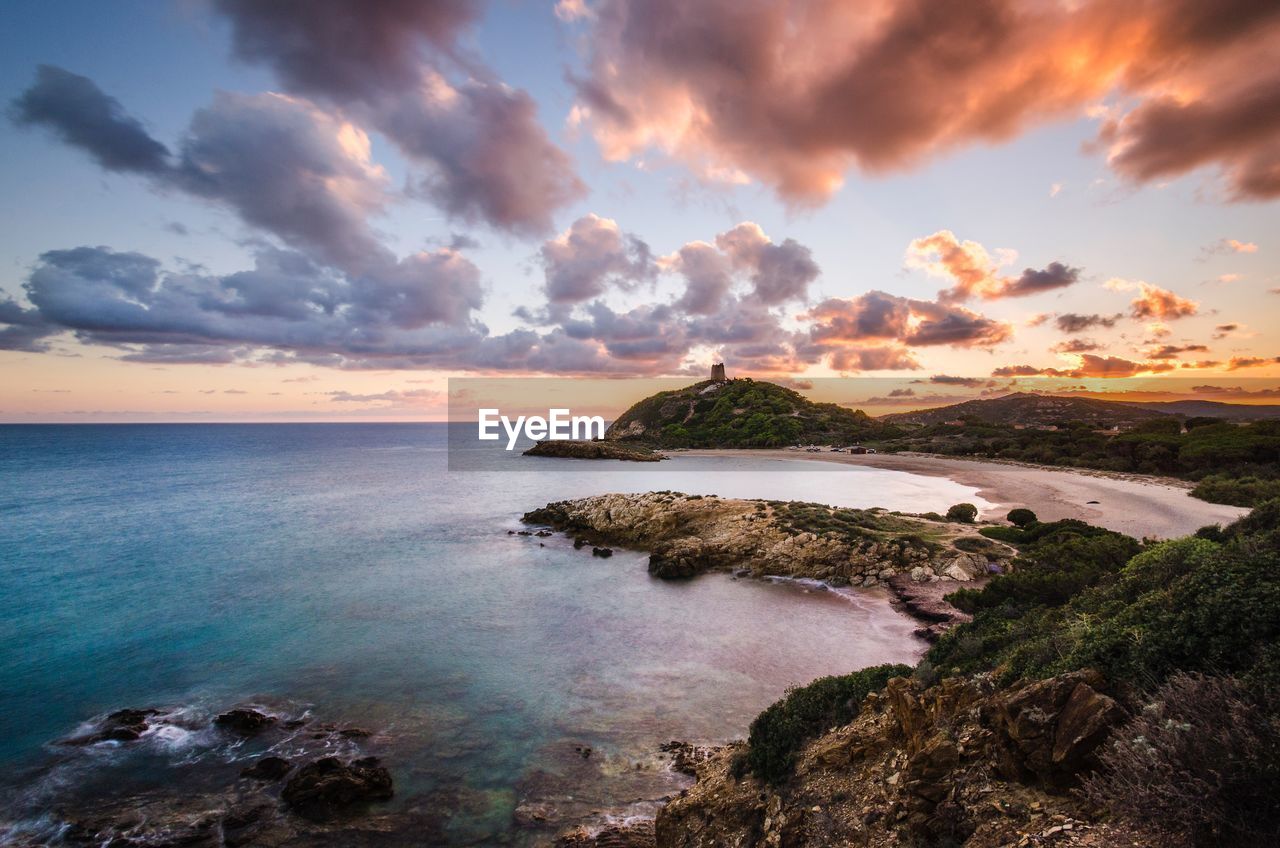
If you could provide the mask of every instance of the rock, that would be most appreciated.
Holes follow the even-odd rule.
[[[702,543],[697,538],[683,538],[660,544],[654,547],[649,560],[648,571],[651,575],[664,579],[686,579],[697,575],[708,568]]]
[[[608,558],[612,556],[614,552],[613,549],[606,547],[593,547],[592,552],[593,557]]]
[[[534,534],[536,537],[543,538],[549,537],[553,535],[552,531],[546,529],[542,529],[535,532]]]
[[[1098,691],[1104,683],[1100,674],[1090,670],[1069,673],[1029,684],[996,701],[993,721],[1004,743],[1005,756],[1001,761],[1002,771],[1008,776],[1020,779],[1036,778],[1052,786],[1063,787],[1075,785],[1082,773],[1095,765],[1094,754],[1110,733],[1125,717],[1125,712],[1116,701]]]
[[[148,726],[148,719],[160,711],[152,709],[124,709],[109,714],[96,729],[86,734],[64,740],[62,744],[82,746],[95,744],[105,741],[133,741],[139,739]]]
[[[549,439],[539,442],[524,452],[524,456],[606,460],[616,460],[640,462],[656,462],[667,458],[663,455],[645,446],[613,441],[593,441],[558,439]]]
[[[325,757],[302,766],[286,784],[280,796],[289,809],[305,818],[316,820],[329,819],[358,805],[390,799],[393,795],[393,785],[390,773],[375,757],[368,757],[345,764],[335,757]]]
[[[695,745],[677,740],[673,740],[660,746],[661,751],[671,755],[672,769],[677,772],[696,777],[697,766],[708,760],[722,749],[720,746]]]
[[[281,779],[290,771],[291,765],[288,760],[277,756],[266,756],[259,760],[251,766],[245,768],[240,773],[242,777],[269,782],[273,782]]]
[[[340,736],[351,739],[363,738],[367,738],[373,735],[373,732],[367,729],[359,727],[347,727],[337,731]]]
[[[241,736],[254,736],[278,722],[277,718],[250,708],[236,708],[217,716],[214,720],[215,725],[225,730]]]

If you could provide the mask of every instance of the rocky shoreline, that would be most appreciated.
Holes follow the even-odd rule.
[[[545,440],[539,442],[524,452],[523,456],[600,460],[614,460],[638,462],[656,462],[666,459],[666,456],[643,445],[627,443],[610,440]]]
[[[552,503],[524,514],[522,520],[527,524],[564,532],[574,537],[575,546],[615,545],[649,551],[648,572],[662,579],[680,579],[711,571],[738,571],[750,576],[780,576],[817,579],[835,587],[892,585],[893,578],[903,576],[917,584],[943,581],[970,582],[1007,569],[1014,552],[1010,547],[978,535],[974,525],[876,510],[847,509],[807,503],[734,499],[666,492],[610,494]]]

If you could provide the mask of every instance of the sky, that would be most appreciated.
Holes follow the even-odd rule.
[[[0,421],[426,420],[443,418],[449,378],[688,378],[723,360],[732,376],[754,375],[802,388],[834,376],[867,379],[847,402],[880,400],[893,408],[1026,389],[1267,401],[1280,386],[1280,65],[1280,7],[1273,2],[1166,0],[977,0],[967,3],[722,0],[490,0],[206,0],[83,2],[14,0],[0,40]]]

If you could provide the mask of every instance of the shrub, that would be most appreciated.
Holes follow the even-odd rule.
[[[972,523],[977,517],[978,511],[975,505],[968,503],[959,503],[949,507],[946,514],[946,518],[951,521],[967,523]]]
[[[1179,673],[1160,688],[1151,704],[1119,733],[1120,738],[1101,754],[1102,770],[1084,781],[1083,792],[1090,801],[1144,828],[1161,834],[1168,845],[1216,846],[1225,845],[1247,848],[1280,845],[1280,728],[1273,719],[1275,709],[1253,699],[1236,679]]]
[[[912,675],[912,667],[898,664],[876,666],[846,675],[819,678],[806,686],[789,690],[784,698],[764,710],[751,724],[748,742],[747,765],[755,775],[774,783],[782,782],[792,773],[801,748],[806,742],[833,727],[847,723],[857,716],[861,703],[868,693],[882,689],[890,678]]]
[[[1006,517],[1009,522],[1019,527],[1024,527],[1037,521],[1037,516],[1032,510],[1024,508],[1015,508],[1008,513]]]

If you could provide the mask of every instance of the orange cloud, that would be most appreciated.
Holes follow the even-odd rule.
[[[743,5],[739,0],[604,0],[593,5],[587,73],[574,81],[579,93],[572,120],[591,131],[607,159],[623,160],[653,149],[678,158],[708,179],[760,179],[794,204],[820,203],[840,187],[849,168],[875,173],[911,168],[941,154],[978,143],[1000,143],[1047,121],[1091,114],[1105,116],[1097,141],[1117,173],[1133,181],[1165,180],[1207,165],[1221,169],[1233,200],[1280,197],[1280,71],[1273,59],[1280,46],[1280,6],[1243,0],[1212,4],[1183,0],[1084,0],[1068,4],[983,0],[947,5],[891,0],[857,4],[793,0]],[[1122,107],[1097,110],[1099,99],[1117,91]]]
[[[933,275],[953,280],[953,287],[940,293],[940,299],[946,301],[961,301],[975,296],[987,299],[1029,295],[1071,285],[1078,280],[1080,270],[1055,261],[1042,270],[1027,268],[1017,278],[1000,274],[996,263],[981,244],[968,240],[961,242],[951,230],[941,230],[929,236],[913,240],[908,247],[905,262],[910,267],[920,268]]]
[[[1142,281],[1135,282],[1114,278],[1106,283],[1106,287],[1115,291],[1131,291],[1137,288],[1139,295],[1131,301],[1130,314],[1134,319],[1141,320],[1154,319],[1161,321],[1190,316],[1198,312],[1200,306],[1197,302],[1180,296],[1168,290]],[[1165,328],[1158,328],[1154,326],[1150,329],[1157,335],[1168,335]]]

